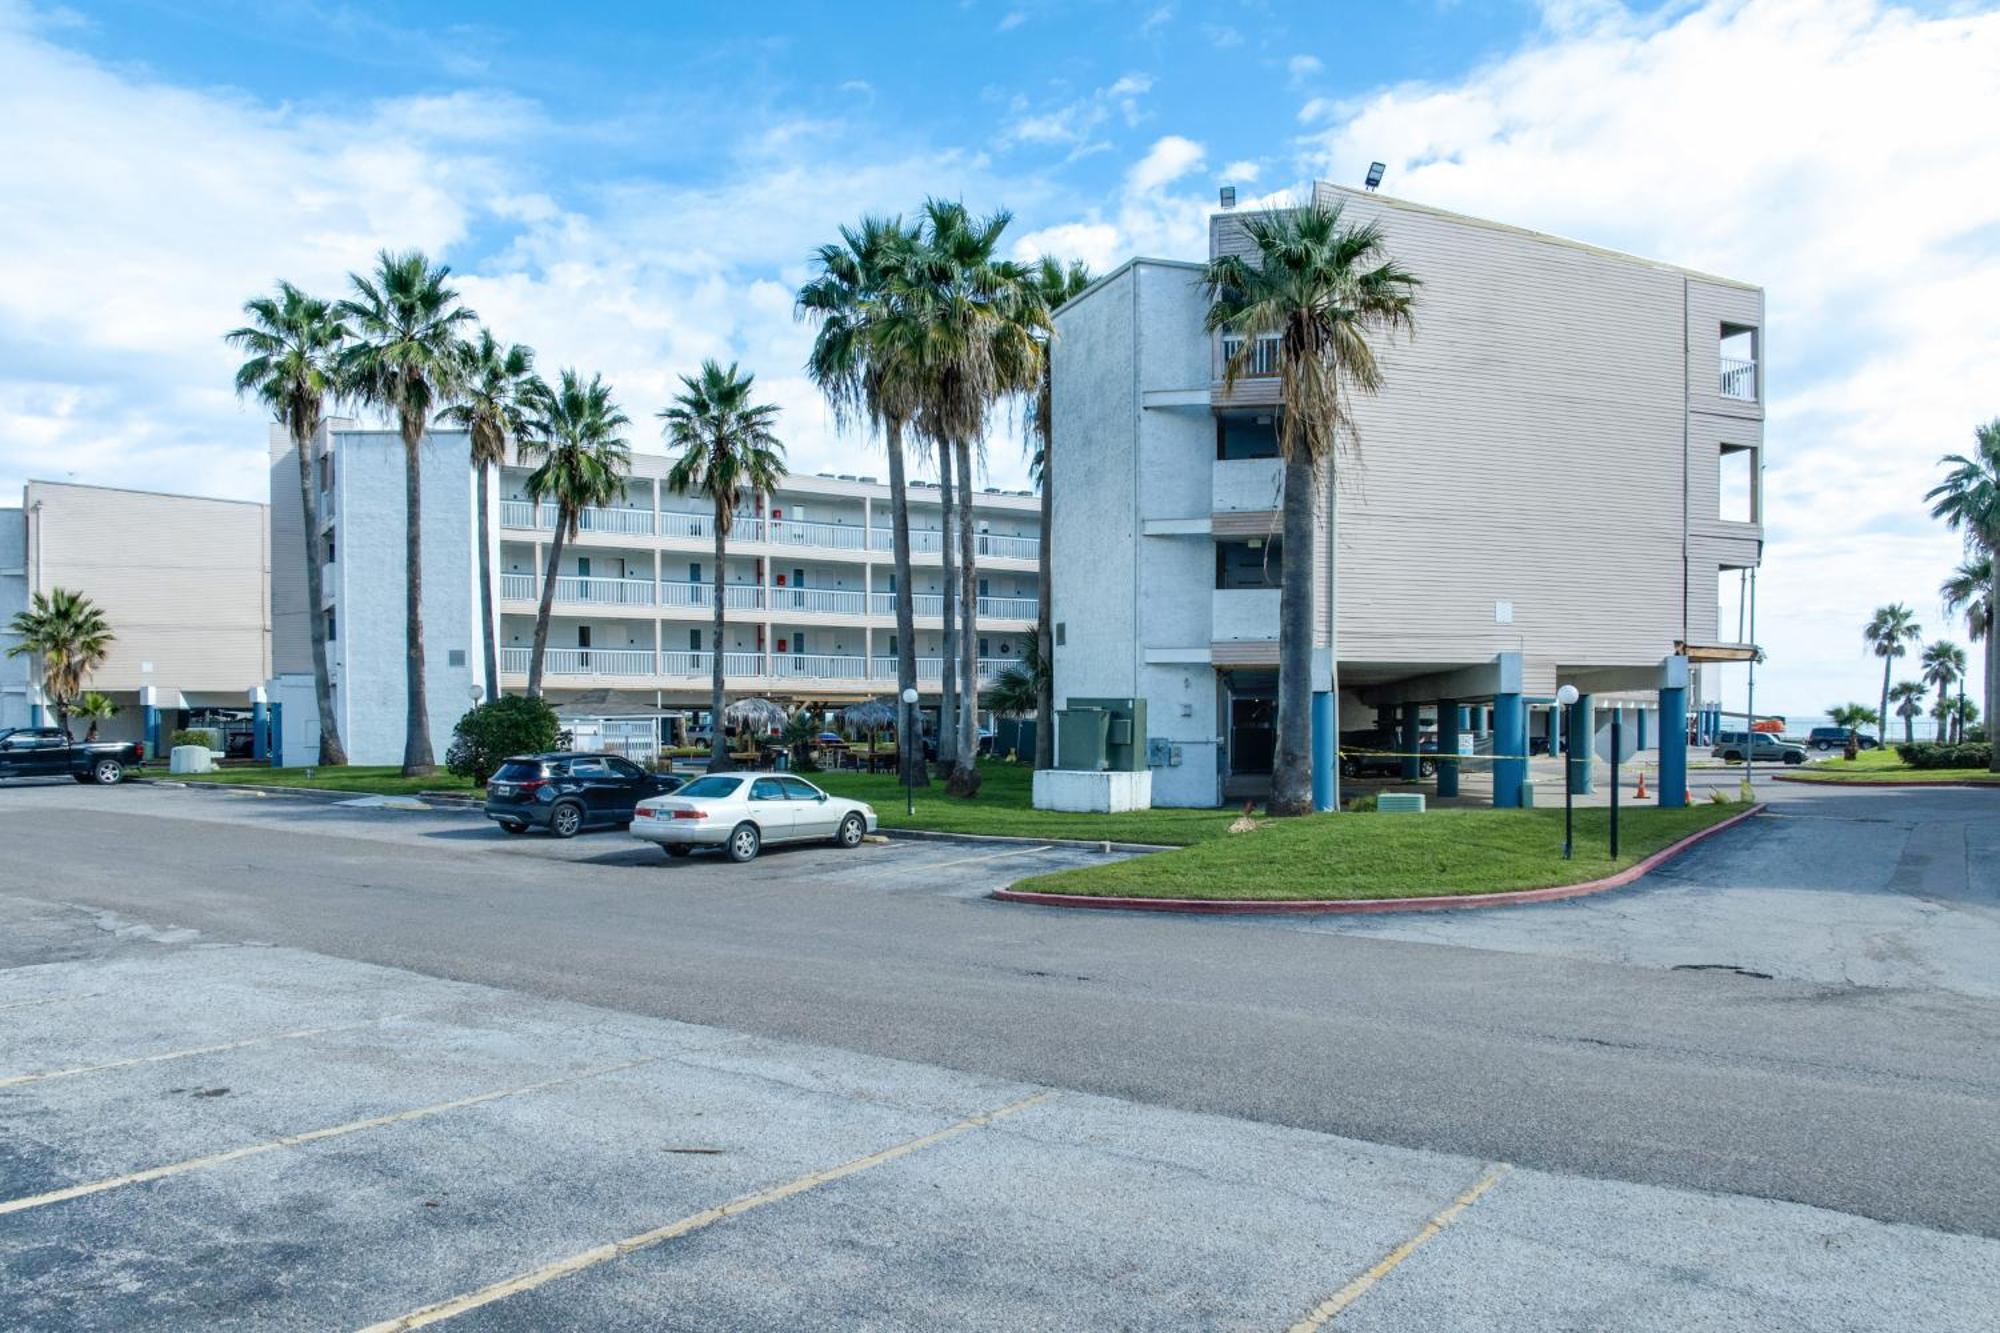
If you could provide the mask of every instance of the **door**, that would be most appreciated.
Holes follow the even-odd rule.
[[[837,826],[837,807],[809,782],[794,776],[785,776],[778,779],[794,808],[794,836],[803,839],[833,837]]]
[[[773,842],[783,841],[793,837],[796,818],[795,803],[787,796],[780,778],[775,777],[761,777],[753,780],[748,800],[749,813],[752,820],[758,824],[764,841]]]
[[[1230,707],[1229,763],[1231,775],[1268,775],[1272,773],[1275,748],[1276,716],[1275,697],[1231,695]]]
[[[631,819],[631,800],[628,783],[613,771],[610,760],[601,756],[578,756],[570,760],[568,766],[571,786],[579,792],[585,804],[587,820],[592,823],[620,823]]]
[[[654,794],[654,786],[649,775],[637,765],[614,755],[606,758],[616,795],[617,822],[629,822],[633,817],[635,807],[638,801]]]

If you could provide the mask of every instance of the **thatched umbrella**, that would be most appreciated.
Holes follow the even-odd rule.
[[[897,724],[899,717],[898,705],[883,699],[871,699],[844,709],[841,714],[842,725],[851,733],[869,733],[871,754],[879,747],[879,734],[883,729]]]
[[[789,714],[779,705],[762,697],[748,697],[729,703],[724,710],[724,721],[761,736],[768,734],[773,729],[781,729],[787,724]]]

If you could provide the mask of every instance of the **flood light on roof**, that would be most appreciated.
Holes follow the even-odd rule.
[[[1365,180],[1365,188],[1371,192],[1375,191],[1382,181],[1386,168],[1385,163],[1376,160],[1370,164]]]

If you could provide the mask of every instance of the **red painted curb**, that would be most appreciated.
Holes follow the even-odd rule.
[[[1615,875],[1582,883],[1497,893],[1377,899],[1263,901],[1142,898],[1040,893],[1000,888],[987,896],[1002,901],[1046,906],[1225,915],[1283,914],[1352,914],[1403,911],[1433,911],[1539,903],[1593,894],[1628,885],[1687,849],[1766,810],[1765,803],[1758,803],[1740,814],[1685,837]]]
[[[1828,788],[1858,787],[1863,788],[1953,788],[1974,789],[2000,786],[2000,778],[1988,781],[1952,779],[1896,781],[1818,779],[1794,775],[1774,774],[1771,780]]]

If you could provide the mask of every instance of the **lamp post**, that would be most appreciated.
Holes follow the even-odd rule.
[[[1565,796],[1565,835],[1563,847],[1563,859],[1571,859],[1573,850],[1573,784],[1571,780],[1571,769],[1575,763],[1576,730],[1573,719],[1567,715],[1570,708],[1577,703],[1581,695],[1574,685],[1564,684],[1556,692],[1555,699],[1558,709],[1558,723],[1563,729],[1563,742],[1562,750],[1564,758],[1563,781]]]
[[[912,724],[915,718],[915,708],[919,698],[918,690],[914,686],[903,689],[900,697],[904,706],[901,729],[899,733],[899,748],[911,744]],[[914,818],[914,765],[909,762],[908,755],[899,755],[899,762],[904,771],[906,786],[906,814]]]

